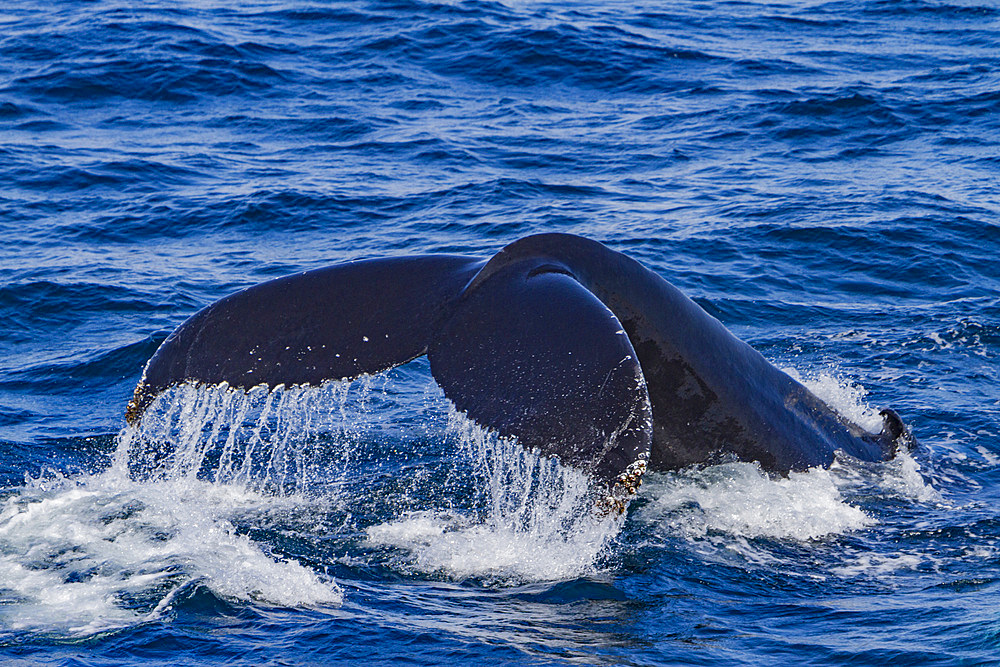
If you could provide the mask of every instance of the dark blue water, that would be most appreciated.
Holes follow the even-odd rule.
[[[27,664],[399,664],[998,664],[1000,637],[1000,8],[983,0],[849,0],[837,2],[449,2],[243,3],[15,2],[0,11],[0,640],[3,661]],[[223,392],[178,392],[160,405],[161,421],[147,433],[124,432],[123,410],[147,358],[172,329],[200,307],[236,289],[275,276],[356,258],[437,251],[488,256],[510,241],[540,231],[572,232],[600,240],[657,270],[778,365],[802,377],[836,408],[870,425],[883,405],[899,410],[921,444],[914,454],[880,466],[849,463],[773,481],[744,463],[650,476],[623,521],[600,521],[580,507],[581,478],[467,429],[452,413],[422,362],[348,386],[238,398]]]

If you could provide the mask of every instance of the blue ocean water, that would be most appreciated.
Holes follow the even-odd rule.
[[[985,0],[433,2],[44,2],[12,0],[0,12],[0,645],[7,664],[639,664],[1000,664],[1000,8]],[[512,240],[539,231],[571,232],[600,240],[654,268],[780,367],[798,375],[841,412],[870,425],[883,405],[897,409],[921,443],[915,453],[881,465],[851,463],[772,480],[747,463],[650,476],[623,520],[598,520],[580,506],[585,479],[491,439],[453,415],[422,360],[375,378],[273,395],[178,391],[161,402],[160,420],[141,433],[125,430],[123,410],[146,360],[176,324],[216,298],[271,277],[363,257],[438,252],[488,256]]]

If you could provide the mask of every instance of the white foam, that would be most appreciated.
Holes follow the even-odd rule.
[[[906,570],[915,571],[925,562],[925,558],[917,554],[900,553],[900,554],[860,554],[850,562],[846,564],[832,568],[833,573],[845,578],[855,578],[861,576],[876,578],[882,578]]]
[[[829,470],[814,469],[801,473],[792,473],[786,478],[771,479],[755,464],[729,463],[696,470],[691,469],[668,475],[649,475],[642,494],[651,501],[636,513],[636,519],[644,523],[657,524],[692,538],[700,538],[712,533],[724,533],[737,538],[764,538],[808,540],[865,528],[875,523],[873,519],[845,500]]]
[[[878,410],[871,407],[866,403],[867,390],[862,386],[844,379],[822,373],[811,377],[804,377],[796,369],[785,367],[783,371],[805,386],[835,411],[872,433],[879,433],[882,429],[882,418]]]
[[[1000,463],[1000,457],[982,445],[975,446],[975,450],[982,458],[985,466],[990,468],[997,467]]]
[[[920,465],[909,452],[902,451],[895,458],[885,463],[881,471],[881,477],[879,481],[879,488],[884,493],[889,493],[921,503],[944,503],[944,499],[940,492],[933,488],[920,473]]]
[[[2,625],[12,630],[41,629],[75,635],[86,635],[148,621],[167,612],[176,594],[192,584],[202,584],[222,598],[286,606],[338,604],[342,597],[339,586],[295,562],[266,554],[259,545],[237,532],[231,520],[247,511],[271,511],[275,500],[236,486],[218,485],[191,479],[135,482],[113,470],[101,475],[70,480],[58,478],[38,479],[0,505],[0,584],[6,604],[0,606]]]
[[[525,451],[518,443],[487,433],[457,413],[451,413],[450,428],[471,464],[477,498],[470,513],[428,510],[409,513],[398,519],[373,526],[365,531],[372,546],[391,546],[407,553],[404,565],[426,573],[438,573],[454,579],[477,577],[496,584],[573,578],[594,572],[600,555],[620,528],[623,517],[599,517],[594,511],[595,498],[586,475],[560,465],[556,460]]]
[[[294,561],[271,554],[268,545],[256,542],[237,530],[238,520],[267,521],[267,517],[315,510],[317,505],[333,503],[331,488],[323,485],[324,495],[307,493],[324,482],[312,451],[319,427],[313,427],[319,415],[344,410],[348,387],[335,385],[320,391],[237,392],[222,388],[180,387],[166,394],[148,414],[140,430],[128,428],[120,434],[113,465],[101,474],[68,479],[55,474],[27,480],[26,485],[0,506],[0,625],[12,630],[37,629],[77,636],[141,623],[165,615],[180,592],[199,584],[221,598],[277,606],[340,604],[343,595],[335,582]]]
[[[429,511],[407,515],[396,521],[373,526],[366,531],[370,545],[395,547],[409,553],[409,562],[416,571],[424,573],[440,573],[452,579],[478,578],[495,585],[507,585],[521,582],[570,579],[594,572],[596,555],[604,546],[605,531],[597,527],[587,535],[583,531],[561,535],[545,534],[495,525],[491,522],[472,524],[464,517],[439,512]]]

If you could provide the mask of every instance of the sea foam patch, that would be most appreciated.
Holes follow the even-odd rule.
[[[270,555],[258,544],[237,532],[232,519],[246,511],[270,511],[275,500],[240,487],[214,484],[191,479],[135,482],[113,469],[103,474],[71,480],[57,477],[33,480],[17,494],[7,498],[0,508],[0,624],[9,631],[42,630],[79,636],[133,625],[160,617],[169,610],[177,595],[193,584],[203,585],[221,598],[280,606],[339,604],[343,595],[336,583],[291,560]]]
[[[255,541],[237,528],[242,520],[286,522],[288,515],[336,503],[324,472],[349,450],[350,439],[342,431],[331,441],[345,445],[320,465],[314,451],[326,429],[322,418],[350,409],[347,385],[336,385],[320,391],[240,392],[223,387],[179,387],[164,396],[139,429],[127,428],[120,434],[112,466],[101,474],[68,478],[54,473],[30,480],[0,505],[0,627],[8,631],[40,630],[81,637],[162,617],[186,590],[199,585],[226,600],[287,607],[340,604],[343,592],[333,580],[274,552],[268,544]]]
[[[867,527],[876,521],[844,498],[830,471],[823,469],[791,474],[786,478],[770,478],[756,464],[728,463],[701,469],[690,469],[676,473],[649,476],[643,494],[651,501],[637,512],[637,520],[669,526],[687,536],[698,538],[714,532],[745,538],[763,538],[809,540]]]

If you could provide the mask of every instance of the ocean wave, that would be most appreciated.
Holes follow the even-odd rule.
[[[996,358],[1000,355],[997,203],[999,10],[980,0],[857,0],[786,4],[681,0],[672,4],[385,0],[363,3],[42,3],[20,0],[0,13],[0,446],[0,651],[5,659],[42,662],[115,661],[128,654],[161,663],[389,662],[403,655],[416,664],[632,663],[767,662],[781,655],[822,663],[979,663],[994,659],[1000,458]],[[150,353],[177,324],[211,301],[263,279],[365,257],[443,252],[487,257],[522,235],[553,231],[579,233],[626,252],[672,282],[780,366],[790,366],[840,411],[876,430],[875,406],[897,408],[920,442],[914,453],[880,465],[839,459],[833,467],[775,479],[741,462],[650,476],[621,525],[591,521],[581,480],[549,461],[448,429],[448,405],[422,359],[378,378],[305,397],[285,388],[269,399],[202,388],[158,405],[164,428],[118,441],[123,409]]]

